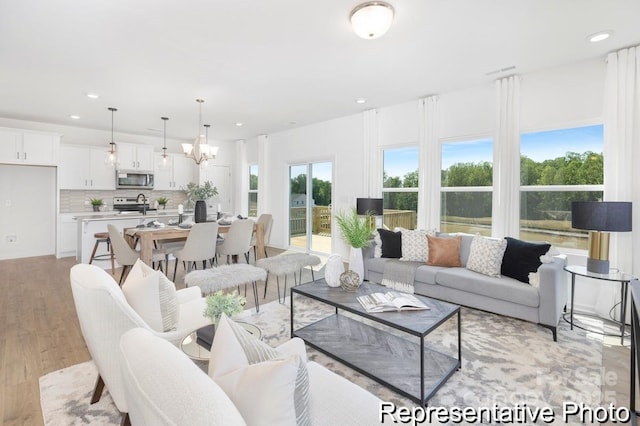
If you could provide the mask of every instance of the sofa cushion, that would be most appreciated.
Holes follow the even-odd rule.
[[[432,234],[426,230],[409,230],[400,228],[401,234],[402,254],[401,261],[412,261],[425,262],[428,257],[428,247],[426,239],[426,235]]]
[[[428,235],[427,238],[429,250],[428,253],[427,265],[453,267],[461,266],[460,257],[460,249],[461,237],[437,237]]]
[[[175,330],[178,323],[179,315],[178,302],[175,285],[161,272],[153,269],[140,260],[137,260],[122,286],[122,290],[128,303],[153,330],[160,332]]]
[[[507,244],[507,240],[501,239],[488,238],[477,234],[474,238],[471,247],[469,258],[466,267],[471,270],[486,275],[493,277],[499,277],[500,275],[502,261]]]
[[[436,277],[437,284],[447,287],[456,289],[470,293],[470,297],[476,294],[527,306],[535,307],[539,307],[539,294],[537,289],[531,286],[524,286],[517,280],[507,277],[490,277],[470,270],[465,268],[448,268],[437,272]]]
[[[394,258],[398,259],[402,257],[402,232],[395,232],[388,230],[382,229],[378,229],[378,234],[380,239],[381,247],[381,253],[380,257],[385,258]]]
[[[223,314],[218,322],[211,350],[211,360],[209,366],[209,375],[218,382],[218,378],[229,375],[239,368],[243,368],[247,365],[254,365],[285,358],[285,354],[256,339],[256,338]],[[298,361],[293,391],[288,397],[293,404],[294,412],[294,420],[297,425],[307,425],[311,424],[309,409],[309,382],[305,359],[299,356],[295,356]],[[234,383],[244,376],[231,375]],[[284,364],[275,369],[288,369]],[[282,379],[276,371],[271,373]],[[238,407],[244,416],[243,409]],[[267,372],[271,372],[271,368],[267,368]],[[224,388],[224,383],[219,383]],[[236,401],[232,395],[232,400]]]
[[[542,263],[540,257],[546,254],[550,249],[552,245],[545,243],[531,243],[510,237],[506,237],[507,245],[502,262],[501,271],[502,275],[516,279],[524,283],[529,283],[529,273],[535,273]]]
[[[442,270],[448,268],[446,267],[423,265],[416,269],[415,274],[415,282],[419,282],[422,283],[436,285],[436,276],[438,272]]]

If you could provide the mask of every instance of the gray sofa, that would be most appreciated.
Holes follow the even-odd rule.
[[[554,256],[552,263],[543,263],[539,269],[539,287],[535,287],[505,276],[498,278],[491,277],[465,269],[473,236],[463,234],[461,243],[460,254],[462,267],[446,267],[422,265],[415,271],[414,292],[418,294],[462,305],[533,322],[552,330],[554,341],[557,341],[557,326],[566,305],[567,295],[567,276],[563,269],[566,263],[566,255]],[[376,283],[382,283],[385,263],[391,259],[374,257],[375,244],[363,250],[365,275],[364,279]]]

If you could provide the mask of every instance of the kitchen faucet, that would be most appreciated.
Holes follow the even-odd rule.
[[[143,216],[146,215],[146,205],[147,205],[146,201],[147,201],[146,197],[143,193],[139,193],[136,199],[137,204],[138,203],[140,203],[140,197],[142,197],[143,208],[142,211]]]

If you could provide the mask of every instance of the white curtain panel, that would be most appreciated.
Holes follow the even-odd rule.
[[[633,233],[611,233],[610,257],[611,267],[635,276],[640,275],[640,223],[638,219],[640,210],[640,67],[640,45],[610,53],[607,58],[607,71],[605,88],[604,123],[604,201],[633,201]],[[619,290],[613,286],[603,286],[600,292],[596,309],[599,315],[607,316],[611,306],[619,300]],[[619,310],[615,316],[619,318]]]
[[[441,147],[439,141],[439,101],[437,96],[431,96],[419,100],[420,122],[420,138],[419,143],[420,161],[419,187],[420,187],[418,203],[419,208],[418,229],[440,229],[440,216],[441,200],[440,196],[441,174]]]
[[[492,203],[492,236],[500,238],[507,236],[518,237],[519,232],[520,146],[519,132],[520,102],[520,78],[516,74],[496,81],[497,112],[493,151],[493,185],[494,189]]]
[[[378,123],[377,110],[373,109],[363,112],[363,131],[364,165],[363,169],[364,195],[376,198],[382,197],[382,172],[381,150],[378,144]]]
[[[268,161],[269,136],[264,134],[258,136],[257,140],[258,148],[258,212],[258,216],[263,213],[272,213],[272,206],[269,205],[267,194],[268,182],[270,178],[270,165]]]

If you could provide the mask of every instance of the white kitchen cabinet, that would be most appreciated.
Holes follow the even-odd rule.
[[[194,167],[195,163],[191,159],[179,154],[168,154],[165,165],[161,167],[162,161],[162,154],[156,153],[155,158],[154,185],[154,189],[159,190],[177,190],[186,187],[189,182],[195,181],[194,174]]]
[[[128,171],[139,171],[152,172],[154,169],[154,159],[153,146],[145,145],[122,143],[117,143],[117,160],[119,170]]]
[[[77,222],[74,218],[75,214],[59,214],[58,217],[57,238],[56,255],[57,258],[76,256],[77,248]]]
[[[60,151],[61,155],[59,169],[60,189],[83,190],[115,190],[115,169],[105,161],[107,156],[107,150],[102,148],[95,148],[68,146],[61,146]]]
[[[60,135],[56,134],[15,129],[2,128],[0,131],[0,163],[36,165],[58,165],[58,160]]]

